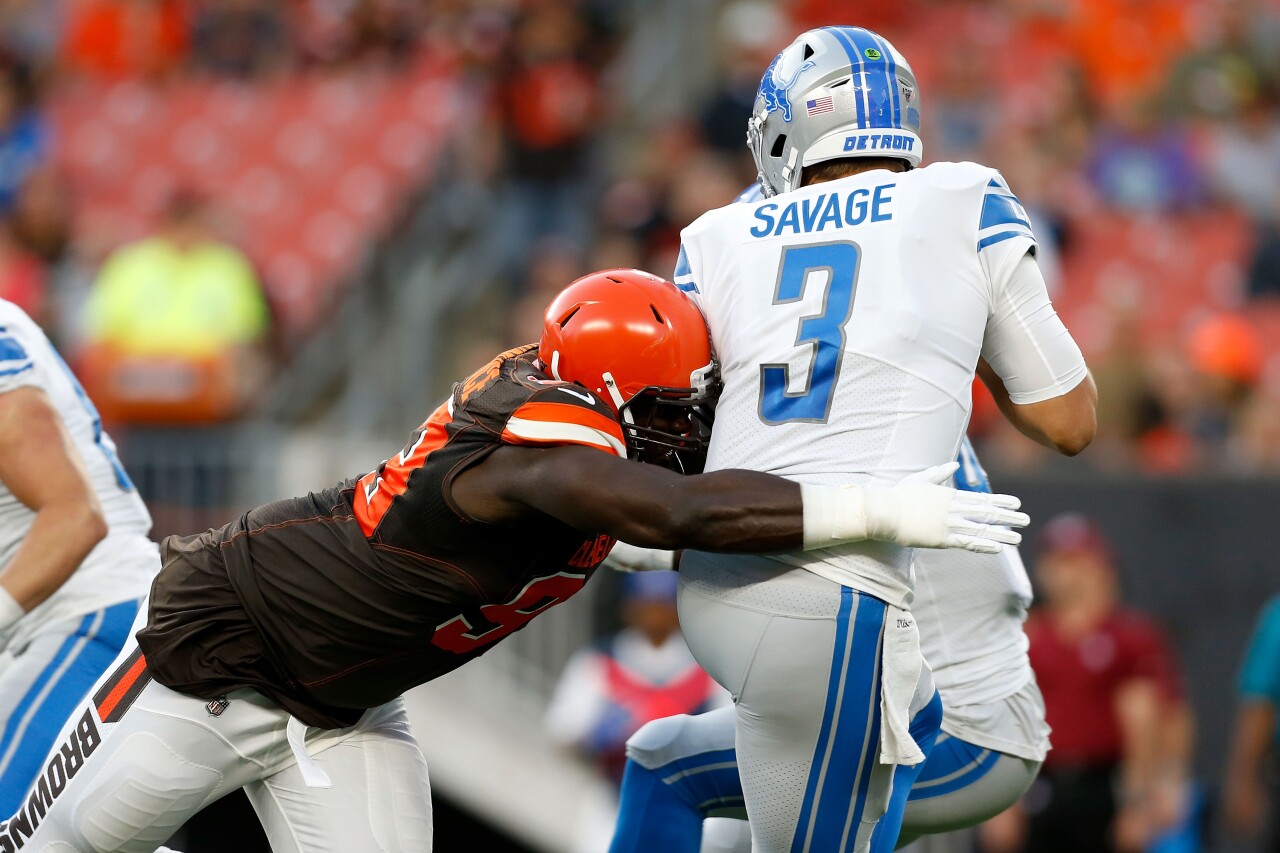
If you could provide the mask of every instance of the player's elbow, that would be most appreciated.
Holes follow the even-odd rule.
[[[63,510],[63,526],[71,546],[85,555],[108,535],[109,529],[104,513],[96,498],[76,502]]]
[[[1097,425],[1095,414],[1091,411],[1061,428],[1052,439],[1057,450],[1062,454],[1069,457],[1076,456],[1090,445],[1096,434]]]
[[[1075,456],[1087,448],[1094,438],[1097,428],[1096,406],[1097,402],[1097,391],[1091,376],[1086,375],[1083,381],[1064,395],[1040,402],[1024,406],[1015,406],[1016,416],[1029,434],[1066,456]]]

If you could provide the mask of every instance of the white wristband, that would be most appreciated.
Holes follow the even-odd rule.
[[[803,515],[803,549],[808,550],[833,546],[846,542],[866,539],[868,535],[867,501],[863,489],[855,484],[836,487],[801,483]]]
[[[13,626],[27,613],[4,587],[0,584],[0,633]]]

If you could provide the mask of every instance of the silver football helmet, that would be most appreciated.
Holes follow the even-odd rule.
[[[872,31],[855,27],[827,27],[804,32],[776,57],[763,76],[748,126],[747,140],[759,172],[759,181],[766,197],[798,188],[803,167],[840,157],[886,157],[903,159],[913,168],[921,163],[920,100],[915,76],[906,60],[887,40]]]

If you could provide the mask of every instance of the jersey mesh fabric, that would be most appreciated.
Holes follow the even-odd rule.
[[[895,367],[851,353],[845,356],[837,396],[842,413],[839,424],[783,424],[764,430],[750,394],[731,394],[728,384],[720,402],[708,460],[707,470],[751,466],[806,483],[837,485],[850,482],[890,484],[907,475],[955,455],[955,441],[967,417],[967,409],[949,395]],[[857,542],[838,547],[774,556],[775,560],[812,571],[831,580],[860,589],[902,607],[910,591],[910,550],[887,542]]]
[[[995,702],[1015,693],[1031,678],[1027,639],[1022,627],[1031,598],[1031,586],[1015,549],[1006,548],[996,555],[976,554],[960,550],[916,549],[914,559],[916,587],[912,609],[919,621],[922,650],[933,671],[936,684],[949,708]]]
[[[953,458],[968,418],[973,371],[986,339],[1034,338],[1037,331],[997,317],[995,307],[1016,261],[1034,247],[1034,237],[997,171],[972,163],[939,163],[906,174],[875,170],[802,188],[770,199],[731,205],[708,213],[684,230],[677,279],[706,313],[725,382],[706,468],[748,467],[815,483],[893,481]],[[902,607],[910,595],[905,551],[875,544],[853,547],[786,560]]]

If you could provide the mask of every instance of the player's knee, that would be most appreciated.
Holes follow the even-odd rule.
[[[628,759],[637,763],[646,768],[650,768],[662,762],[661,755],[680,739],[691,717],[687,715],[677,715],[658,719],[648,722],[630,737],[626,744],[626,752]]]

